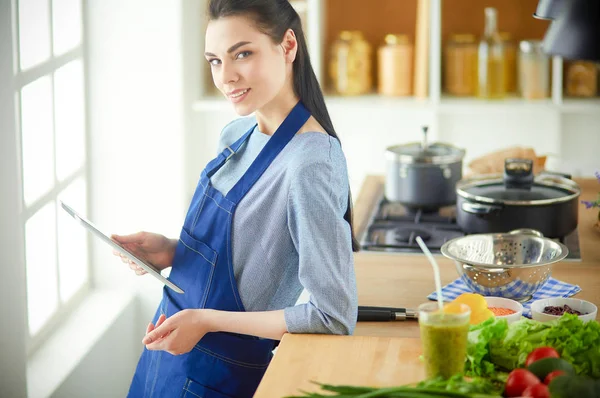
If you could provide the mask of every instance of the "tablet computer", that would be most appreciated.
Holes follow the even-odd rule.
[[[118,243],[102,232],[88,220],[79,214],[64,202],[60,201],[61,207],[70,215],[89,231],[116,250],[123,254],[153,276],[177,293],[184,293],[184,291],[172,282],[166,278],[153,266],[137,257],[137,256],[126,249]]]

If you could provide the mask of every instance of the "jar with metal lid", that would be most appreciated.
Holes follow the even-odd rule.
[[[409,96],[412,92],[413,45],[411,44],[407,35],[389,34],[384,37],[385,44],[379,47],[378,52],[378,92],[383,95],[392,96]]]
[[[542,50],[542,42],[538,40],[528,40],[520,42],[519,49],[518,75],[519,77],[519,92],[522,97],[528,99],[541,99],[549,96],[550,66],[550,57]]]
[[[506,93],[515,93],[517,90],[517,55],[518,51],[516,43],[512,39],[512,35],[507,32],[500,32],[500,38],[502,39],[504,52],[505,86]]]
[[[371,91],[372,87],[372,64],[371,60],[372,52],[371,46],[365,39],[360,31],[341,31],[339,37],[332,45],[329,69],[333,88],[335,92],[341,95],[356,95],[365,94]]]
[[[597,91],[598,72],[595,63],[586,61],[576,61],[568,65],[566,75],[566,93],[568,96],[585,97],[592,97],[596,95]]]
[[[477,54],[478,50],[475,36],[471,34],[452,34],[447,44],[444,49],[444,79],[445,91],[449,94],[460,96],[475,96],[477,88]]]
[[[427,139],[427,127],[423,127],[423,141],[419,142],[393,146],[386,148],[386,172],[385,195],[388,200],[402,204],[411,209],[420,209],[424,211],[432,211],[455,203],[456,199],[455,185],[462,177],[462,160],[465,154],[464,150],[445,143],[429,143]]]

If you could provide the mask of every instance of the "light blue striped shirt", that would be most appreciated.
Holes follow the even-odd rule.
[[[242,301],[247,311],[262,311],[283,309],[288,332],[299,333],[352,334],[356,323],[358,302],[349,224],[343,218],[347,208],[349,187],[346,161],[338,140],[326,134],[314,131],[295,135],[238,205],[233,218],[232,244],[234,271]],[[246,171],[270,138],[256,128],[246,143],[211,179],[213,186],[225,195]],[[221,135],[218,153],[234,142],[256,123],[254,116],[233,121],[225,127]],[[308,302],[295,305],[304,287],[309,294]]]

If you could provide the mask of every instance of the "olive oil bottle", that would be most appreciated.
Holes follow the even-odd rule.
[[[505,60],[504,45],[497,28],[497,9],[488,6],[485,10],[485,29],[484,34],[480,41],[478,49],[478,88],[477,93],[478,97],[490,99],[502,98],[506,95],[505,72]]]

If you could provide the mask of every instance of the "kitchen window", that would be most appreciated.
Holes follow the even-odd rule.
[[[90,288],[89,246],[87,234],[59,207],[61,199],[83,214],[87,212],[88,161],[86,147],[87,140],[84,18],[82,0],[13,0],[13,39],[15,118],[18,137],[21,173],[20,183],[21,215],[26,271],[28,352],[32,353],[68,314]]]

